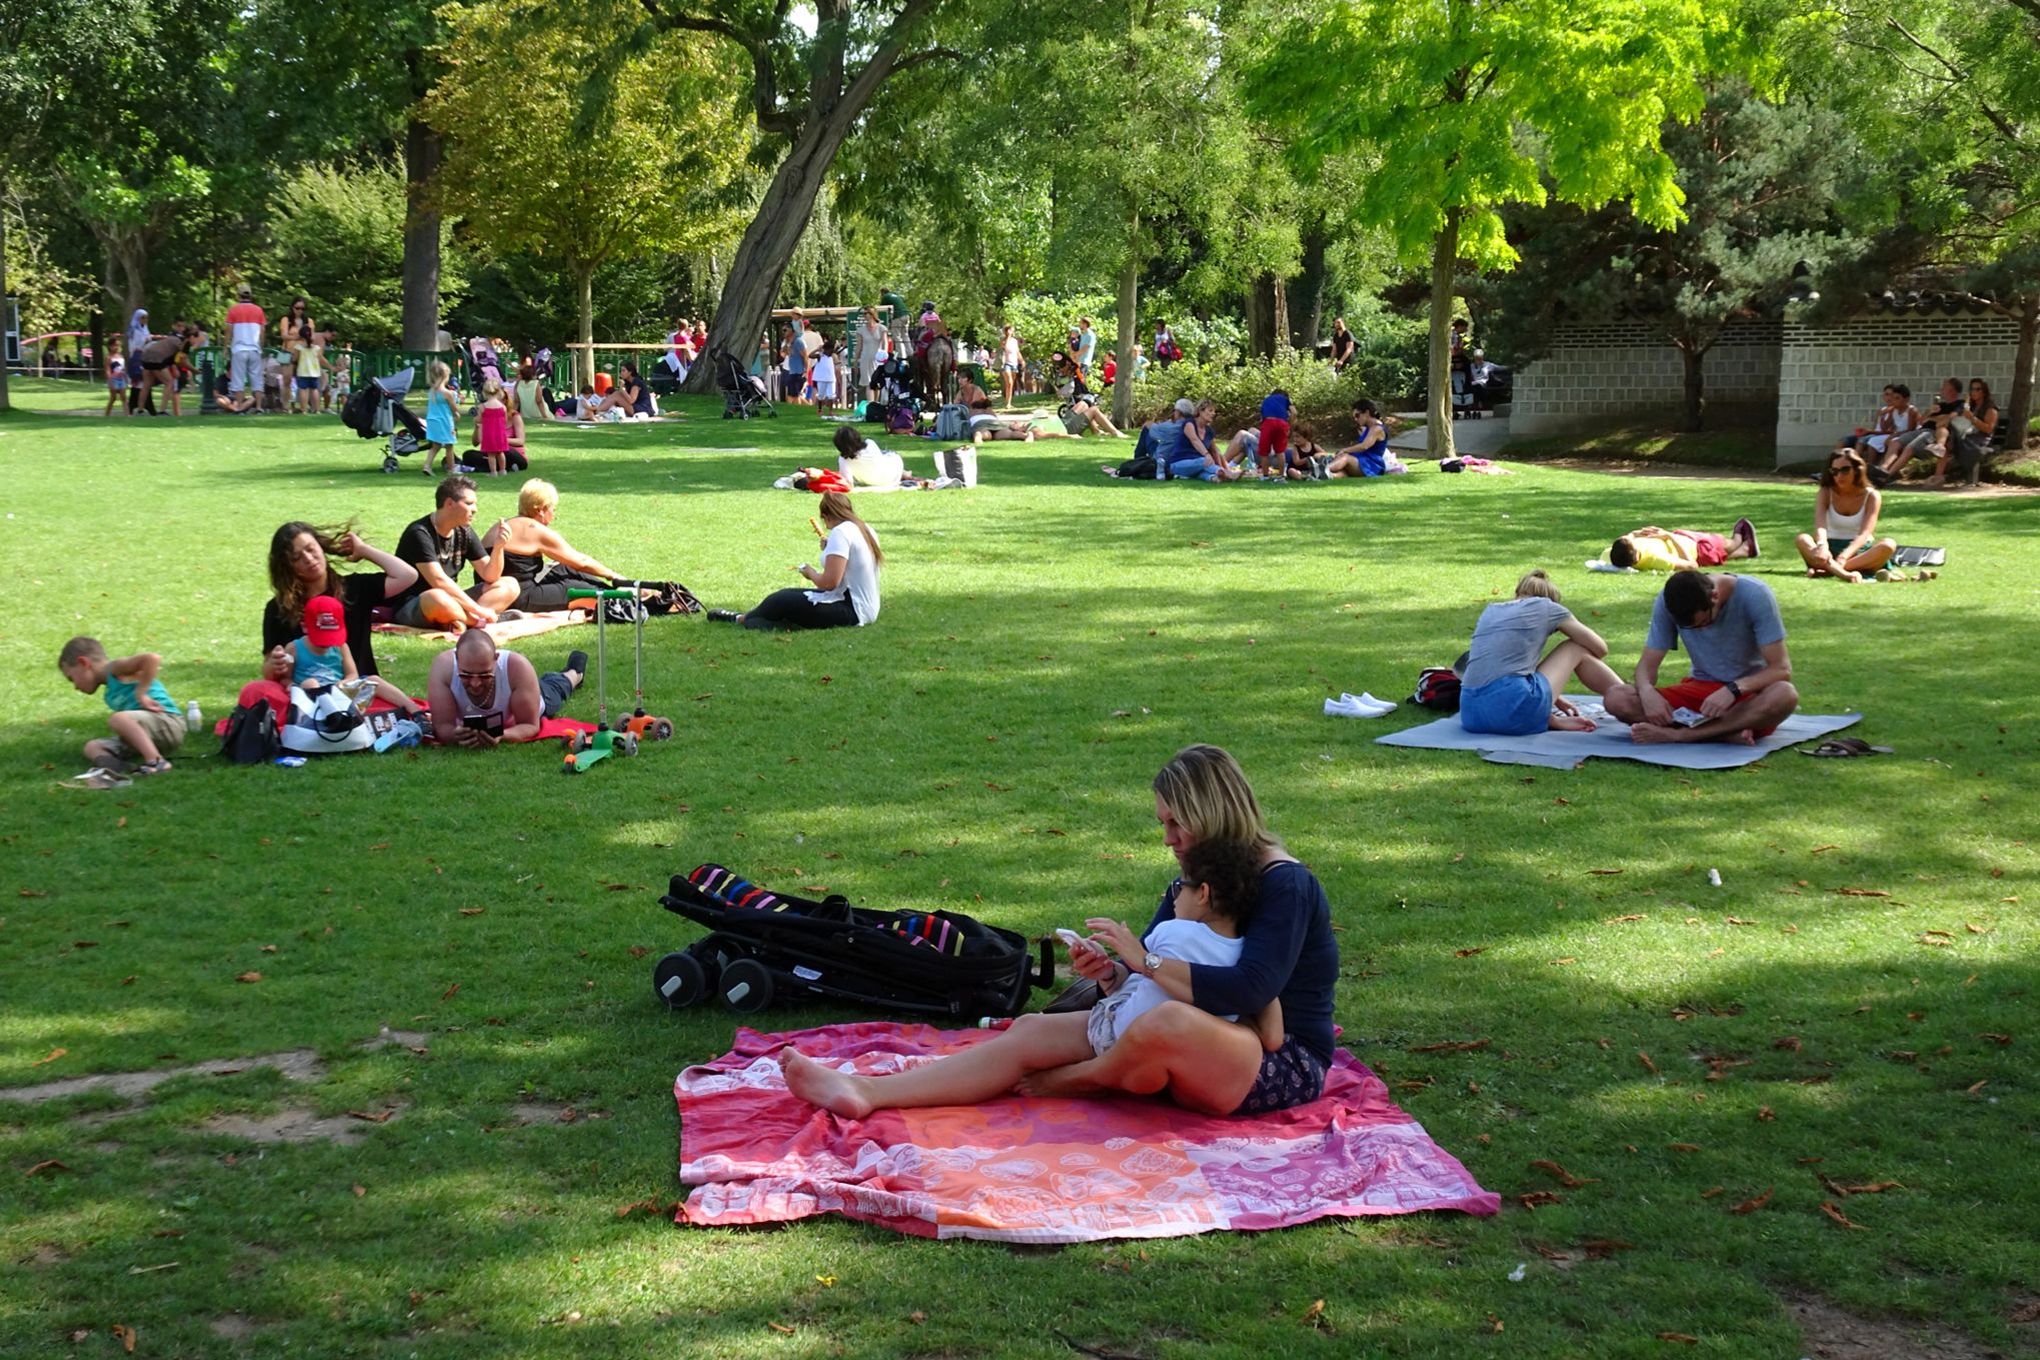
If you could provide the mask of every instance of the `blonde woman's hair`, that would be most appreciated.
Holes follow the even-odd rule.
[[[1519,598],[1534,596],[1541,597],[1556,602],[1562,601],[1559,590],[1550,580],[1546,572],[1542,568],[1533,570],[1520,579],[1516,587],[1515,596]]]
[[[535,517],[540,511],[557,507],[559,494],[555,485],[543,479],[533,478],[524,483],[518,492],[518,515],[526,517]]]
[[[884,561],[883,554],[872,531],[856,512],[848,492],[824,492],[820,498],[820,516],[824,522],[831,524],[850,523],[857,525],[873,555],[875,564],[882,566]]]
[[[1268,829],[1250,785],[1234,758],[1223,749],[1206,743],[1184,747],[1156,774],[1151,787],[1196,842],[1221,841],[1250,845],[1263,850],[1282,849],[1282,842]]]

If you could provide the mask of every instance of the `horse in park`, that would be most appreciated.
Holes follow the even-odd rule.
[[[918,359],[922,392],[926,399],[939,405],[948,403],[952,399],[956,370],[956,346],[944,329],[938,329]]]

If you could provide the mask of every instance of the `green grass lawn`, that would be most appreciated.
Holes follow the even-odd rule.
[[[650,625],[646,688],[680,739],[570,780],[554,747],[398,753],[289,770],[222,766],[197,741],[171,774],[110,795],[60,789],[105,711],[57,675],[56,650],[74,632],[165,655],[169,689],[218,717],[257,668],[266,540],[281,520],[354,521],[381,546],[430,505],[425,477],[378,475],[376,448],[323,419],[103,421],[59,413],[82,389],[16,383],[0,453],[11,486],[0,524],[0,848],[0,1087],[311,1049],[323,1075],[299,1082],[269,1067],[168,1080],[145,1096],[0,1103],[0,1354],[118,1355],[114,1324],[138,1330],[138,1356],[1035,1356],[1126,1356],[1809,1355],[1794,1311],[1830,1304],[1907,1355],[1930,1328],[1966,1354],[2033,1352],[2040,1108],[2033,1079],[2039,703],[2027,658],[2040,584],[2033,498],[1893,494],[1885,523],[1903,541],[1949,548],[1938,582],[1851,588],[1802,578],[1788,540],[1812,515],[1804,480],[1673,480],[1560,470],[1287,487],[1119,484],[1097,474],[1126,448],[1090,440],[988,448],[979,490],[864,499],[887,555],[883,618],[856,632],[766,637],[681,618]],[[1171,872],[1146,792],[1153,770],[1191,740],[1238,754],[1279,832],[1325,882],[1341,932],[1345,1042],[1506,1206],[1499,1218],[1419,1217],[1059,1250],[916,1241],[833,1220],[768,1231],[687,1230],[623,1206],[676,1199],[674,1073],[727,1048],[731,1017],[655,1003],[649,966],[697,932],[655,904],[668,875],[714,859],[770,884],[890,906],[955,906],[1032,934],[1105,910],[1142,923]],[[1645,522],[1716,527],[1756,519],[1809,711],[1868,710],[1858,732],[1899,754],[1845,763],[1779,755],[1734,773],[1693,775],[1619,762],[1556,773],[1373,745],[1382,724],[1323,718],[1328,693],[1406,694],[1418,669],[1458,654],[1480,608],[1540,564],[1631,665],[1657,581],[1580,570],[1620,530]],[[681,425],[533,432],[535,469],[562,487],[559,527],[587,551],[740,608],[794,579],[814,503],[769,481],[825,456],[827,428],[801,411],[742,426],[695,402]],[[298,1112],[350,1138],[253,1143],[243,1122]],[[382,640],[383,673],[422,692],[429,645]],[[522,644],[543,669],[594,638],[582,628]],[[509,479],[482,486],[482,521],[513,510]],[[819,1007],[765,1016],[778,1029],[851,1017]],[[1903,1187],[1838,1199],[1818,1178]],[[1478,1039],[1474,1053],[1415,1053],[1418,1045]]]

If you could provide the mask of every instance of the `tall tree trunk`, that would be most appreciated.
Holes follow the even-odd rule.
[[[1698,432],[1703,429],[1704,407],[1704,363],[1707,347],[1697,342],[1678,342],[1683,364],[1683,384],[1681,417],[1678,429],[1684,432]]]
[[[1262,274],[1256,278],[1250,288],[1247,301],[1247,324],[1249,351],[1252,356],[1272,360],[1275,356],[1279,341],[1277,281],[1272,274]]]
[[[5,261],[6,225],[5,215],[0,213],[0,333],[4,333],[6,325],[12,318],[6,313],[7,296]],[[0,334],[0,413],[12,409],[7,384],[7,365],[4,350],[4,334]],[[0,197],[4,197],[4,185],[0,185]]]
[[[1455,457],[1450,366],[1450,332],[1460,216],[1460,208],[1448,208],[1445,215],[1445,223],[1434,241],[1430,299],[1430,334],[1427,387],[1428,426],[1427,435],[1429,457],[1442,460]]]
[[[1141,234],[1141,219],[1137,209],[1130,215],[1126,256],[1119,277],[1116,353],[1117,357],[1117,373],[1113,389],[1112,422],[1124,430],[1131,423],[1134,395],[1134,368],[1132,352],[1137,333],[1136,311],[1140,270],[1143,262],[1139,245]]]
[[[402,348],[413,350],[436,350],[440,319],[441,217],[429,200],[429,182],[439,167],[443,147],[438,131],[414,116],[406,127],[406,211],[403,244],[402,279]]]
[[[1280,275],[1271,275],[1272,304],[1270,312],[1271,358],[1281,358],[1293,348],[1290,326],[1290,314],[1286,281]]]
[[[595,268],[591,265],[577,265],[575,269],[578,310],[578,338],[581,346],[577,351],[576,369],[581,386],[593,385],[595,372],[594,352],[592,346],[592,278]]]
[[[862,106],[847,101],[810,117],[779,166],[737,248],[710,327],[707,350],[723,349],[747,363],[765,329],[782,279],[804,231],[831,164]],[[683,390],[703,394],[713,390],[715,365],[703,362],[692,368]]]
[[[2040,337],[2040,295],[2029,295],[2021,300],[2018,321],[2018,343],[2015,357],[2013,380],[2008,399],[2008,409],[2000,429],[1999,446],[2008,451],[2017,451],[2024,447],[2033,412],[2036,352],[2036,337]]]
[[[1291,312],[1290,343],[1305,357],[1314,356],[1322,332],[1324,296],[1328,270],[1327,257],[1329,238],[1321,218],[1307,227],[1303,235],[1300,269],[1290,290]]]

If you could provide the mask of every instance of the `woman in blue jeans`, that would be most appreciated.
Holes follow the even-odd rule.
[[[1213,432],[1216,404],[1209,399],[1196,403],[1191,418],[1182,422],[1181,449],[1170,465],[1170,476],[1177,479],[1228,482],[1236,480],[1243,474],[1243,468],[1230,466],[1222,456]]]
[[[1467,732],[1522,736],[1547,730],[1590,731],[1597,725],[1561,696],[1573,675],[1602,697],[1621,682],[1603,660],[1609,650],[1604,640],[1562,605],[1558,591],[1541,568],[1520,579],[1513,600],[1485,607],[1480,617],[1462,670],[1459,717]],[[1544,642],[1556,631],[1568,639],[1543,656]]]

